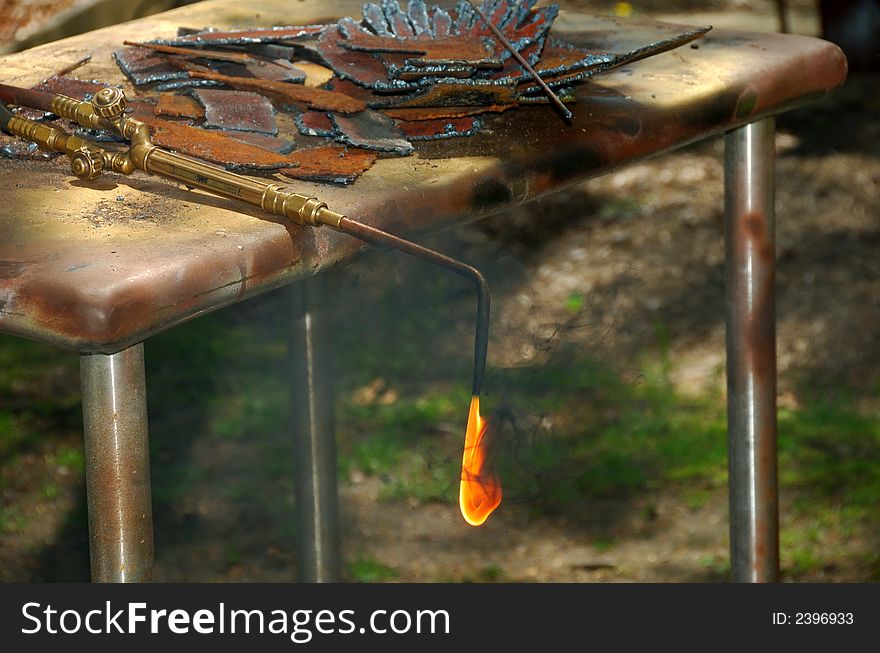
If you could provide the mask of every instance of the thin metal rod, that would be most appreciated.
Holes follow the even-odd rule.
[[[91,570],[92,582],[143,582],[151,580],[154,557],[145,373],[144,366],[143,344],[139,343],[116,354],[81,354],[80,365],[85,444],[86,474]]]
[[[35,89],[29,89],[12,86],[0,83],[0,102],[4,102],[8,104],[35,109],[48,112],[51,112],[50,104],[54,94],[48,92]]]
[[[523,66],[540,86],[547,96],[556,106],[567,120],[571,120],[573,116],[572,113],[545,82],[535,70],[521,54],[516,49],[497,27],[491,21],[480,8],[471,3],[473,10],[479,15],[496,37],[519,63]]]
[[[337,462],[334,422],[334,407],[331,364],[326,336],[328,331],[326,320],[326,282],[324,277],[315,277],[290,288],[292,323],[289,344],[289,359],[292,423],[294,454],[296,525],[299,577],[302,582],[337,582],[340,578],[339,524],[336,466]]]
[[[487,282],[481,272],[469,265],[433,250],[359,222],[343,217],[338,224],[337,229],[370,243],[399,250],[450,270],[471,280],[475,285],[477,292],[477,302],[474,353],[474,365],[472,391],[473,396],[480,394],[486,368],[490,317],[490,296]]]
[[[725,138],[725,199],[727,370],[731,558],[732,580],[739,582],[776,582],[779,574],[777,457],[775,300],[774,121],[766,119],[729,132]]]

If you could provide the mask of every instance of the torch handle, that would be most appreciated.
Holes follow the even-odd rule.
[[[315,198],[293,192],[282,185],[249,178],[190,157],[170,152],[154,146],[142,159],[142,169],[146,172],[184,183],[188,186],[200,188],[212,193],[241,201],[302,225],[315,226],[323,224],[336,227],[343,216],[329,209],[325,203]]]

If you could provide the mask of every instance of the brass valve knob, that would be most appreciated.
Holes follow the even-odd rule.
[[[124,94],[121,89],[113,87],[106,87],[97,92],[92,99],[91,103],[94,108],[96,114],[111,121],[123,115],[126,107],[126,99]]]
[[[92,180],[99,177],[104,167],[104,159],[100,151],[85,147],[75,151],[71,157],[71,168],[74,175],[80,179],[85,180]]]

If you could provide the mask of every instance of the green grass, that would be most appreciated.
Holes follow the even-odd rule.
[[[720,387],[697,396],[679,394],[671,382],[668,330],[658,323],[654,348],[644,354],[639,380],[626,382],[610,367],[563,346],[544,364],[489,372],[491,394],[483,401],[498,442],[496,461],[505,487],[505,502],[535,514],[577,514],[587,502],[606,499],[625,501],[661,490],[679,492],[684,505],[695,512],[726,491],[727,449],[725,406]],[[372,338],[353,344],[358,329],[338,330],[340,360],[335,378],[340,478],[350,480],[354,472],[382,480],[380,500],[455,503],[468,399],[468,352],[446,355],[461,344],[455,329],[436,320],[436,306],[448,298],[469,298],[468,288],[437,274],[421,305],[410,307],[394,300],[378,304],[375,319],[388,328]],[[158,514],[186,499],[196,487],[218,480],[209,466],[191,456],[197,440],[215,447],[258,447],[253,477],[225,480],[219,495],[244,510],[249,501],[269,502],[290,494],[292,466],[286,432],[288,401],[284,372],[285,322],[236,321],[221,313],[191,322],[150,340],[147,347],[154,496]],[[780,485],[792,501],[782,531],[782,563],[787,575],[806,577],[851,560],[880,579],[880,556],[848,552],[848,542],[871,540],[880,521],[880,419],[857,408],[859,397],[838,396],[814,397],[798,409],[779,409]],[[0,464],[8,466],[49,438],[45,461],[81,477],[84,461],[80,446],[50,439],[59,427],[80,429],[77,391],[45,392],[46,379],[58,374],[75,375],[76,356],[12,338],[0,339],[0,399],[16,397],[16,403],[0,401]],[[395,579],[397,571],[367,556],[351,562],[350,577],[362,581]],[[379,378],[395,393],[391,400],[364,405],[355,391]],[[0,511],[0,532],[21,530],[28,521],[11,505]],[[48,503],[61,492],[55,479],[40,478],[36,490]],[[592,541],[601,552],[615,546],[615,536],[600,534]],[[583,308],[583,296],[572,294],[565,305],[573,315]],[[500,580],[504,571],[489,568],[473,580]],[[728,562],[712,558],[704,565],[722,575]]]
[[[363,583],[372,583],[392,580],[396,578],[397,574],[396,570],[389,566],[384,564],[373,558],[368,556],[361,556],[351,561],[348,566],[349,575],[353,581]]]

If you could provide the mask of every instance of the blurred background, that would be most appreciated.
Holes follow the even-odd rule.
[[[345,580],[358,581],[720,581],[728,577],[723,301],[722,142],[715,139],[624,168],[568,191],[432,238],[428,244],[483,269],[495,293],[485,406],[501,444],[498,459],[506,500],[481,530],[461,521],[456,496],[471,366],[472,292],[465,282],[396,253],[370,253],[330,276]],[[880,581],[880,201],[880,77],[877,72],[879,8],[875,0],[847,2],[716,0],[648,0],[629,2],[560,1],[562,9],[754,30],[825,34],[846,46],[854,69],[846,85],[832,96],[778,120],[777,206],[779,401],[782,573],[785,581]],[[146,342],[156,549],[157,581],[294,581],[296,573],[285,360],[290,313],[283,290],[187,323]],[[0,335],[0,581],[88,580],[88,558],[78,366],[76,354]],[[178,2],[0,1],[0,50],[10,51],[184,3]]]

